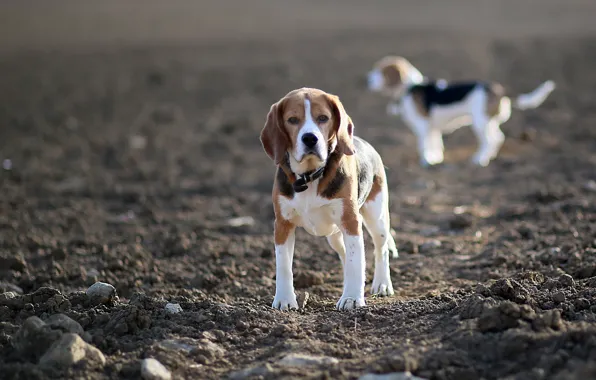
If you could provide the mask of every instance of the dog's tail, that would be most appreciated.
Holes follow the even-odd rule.
[[[551,92],[555,89],[556,86],[553,80],[548,80],[543,83],[530,93],[522,94],[518,96],[513,103],[514,107],[521,110],[531,109],[536,108],[542,104],[546,99]]]
[[[388,248],[392,258],[398,258],[399,256],[397,247],[394,239],[392,235],[392,233],[389,234],[388,244]]]

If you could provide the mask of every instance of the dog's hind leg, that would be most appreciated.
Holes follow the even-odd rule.
[[[385,178],[378,178],[376,185],[381,187],[381,191],[368,198],[361,209],[364,225],[371,236],[374,244],[374,274],[372,288],[372,293],[381,296],[390,296],[394,294],[393,288],[390,275],[390,269],[389,264],[390,254],[395,257],[397,252],[390,229],[389,205],[387,184]]]

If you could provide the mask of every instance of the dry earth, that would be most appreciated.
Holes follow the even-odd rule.
[[[450,3],[379,2],[374,9],[359,2],[315,1],[271,5],[273,1],[200,3],[177,1],[167,8],[157,2],[101,2],[84,8],[77,2],[60,0],[51,7],[35,1],[3,6],[0,103],[0,264],[0,354],[0,374],[7,379],[83,378],[88,379],[139,378],[143,358],[156,358],[177,378],[357,378],[363,374],[408,371],[427,379],[583,379],[596,377],[596,110],[593,105],[596,71],[595,3],[587,1],[459,1]],[[352,312],[336,312],[333,307],[341,291],[340,263],[323,239],[298,233],[295,264],[296,284],[306,305],[300,312],[284,313],[270,309],[275,284],[270,193],[274,169],[259,144],[258,135],[270,105],[294,87],[314,86],[339,95],[356,124],[356,132],[378,148],[388,168],[392,221],[401,255],[390,263],[396,296],[388,299],[368,298],[368,307]],[[503,129],[508,137],[500,157],[489,168],[477,169],[466,164],[476,145],[468,128],[447,137],[447,163],[430,171],[418,168],[413,136],[400,121],[385,116],[385,100],[365,92],[363,74],[379,56],[389,53],[406,55],[426,74],[447,78],[487,78],[502,81],[513,93],[526,92],[550,77],[559,87],[540,109],[516,113]],[[115,286],[118,296],[90,297],[84,291],[98,280]],[[305,366],[288,365],[282,359],[293,353],[327,358]],[[183,312],[167,313],[165,303],[179,303]],[[65,346],[75,354],[64,355]]]

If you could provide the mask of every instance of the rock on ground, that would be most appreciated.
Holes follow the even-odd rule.
[[[87,295],[94,303],[101,304],[107,303],[113,300],[117,297],[117,293],[115,287],[109,284],[101,282],[97,282],[89,287],[86,292]]]
[[[157,360],[152,358],[147,358],[142,361],[141,366],[141,375],[143,379],[148,380],[167,380],[171,379],[171,372]]]
[[[183,311],[182,307],[178,304],[171,303],[167,303],[164,308],[166,311],[167,312],[171,314],[177,314]]]
[[[89,364],[101,366],[105,365],[106,360],[101,351],[86,342],[76,334],[70,333],[66,333],[48,349],[48,351],[40,358],[40,365],[51,367],[66,368],[70,367],[80,362],[84,361]]]
[[[278,362],[279,364],[287,366],[292,366],[301,367],[306,366],[327,365],[331,365],[336,364],[339,362],[336,358],[323,356],[313,356],[305,354],[293,353],[286,356]]]
[[[67,316],[63,314],[55,314],[46,320],[46,324],[53,329],[58,329],[63,331],[81,335],[84,333],[84,330],[80,324],[74,320]]]

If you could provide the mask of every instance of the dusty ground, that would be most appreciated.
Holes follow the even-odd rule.
[[[377,13],[362,12],[353,4],[320,29],[302,31],[296,21],[283,38],[271,38],[276,22],[255,23],[211,22],[211,39],[149,44],[154,35],[119,46],[112,39],[61,46],[48,29],[53,51],[22,49],[43,35],[14,29],[22,44],[0,54],[0,155],[5,169],[0,172],[0,292],[11,291],[17,296],[0,295],[0,373],[8,379],[81,378],[138,378],[141,358],[155,357],[178,378],[218,378],[251,374],[255,377],[356,378],[364,373],[406,371],[431,379],[584,379],[596,376],[596,212],[596,112],[594,106],[596,40],[584,16],[596,7],[580,1],[562,10],[553,1],[537,10],[523,1],[517,14],[510,4],[497,13],[485,12],[474,22],[456,12],[435,31],[422,15],[416,28],[416,12],[397,16],[411,23],[392,26],[387,16],[379,28],[373,27]],[[356,124],[356,132],[376,146],[384,158],[390,183],[392,226],[396,231],[400,257],[391,263],[396,296],[389,299],[368,299],[368,307],[352,312],[333,311],[341,290],[340,262],[323,239],[298,233],[295,273],[300,295],[310,294],[303,311],[283,314],[270,308],[275,285],[270,194],[274,170],[257,138],[270,104],[295,87],[314,86],[339,95]],[[517,112],[503,128],[508,138],[500,157],[487,169],[470,168],[466,163],[476,144],[468,128],[447,137],[447,163],[431,171],[418,168],[413,137],[400,121],[386,117],[384,99],[365,93],[363,74],[375,59],[390,52],[408,56],[424,73],[445,78],[493,78],[507,85],[513,93],[528,91],[548,77],[560,85],[539,111]],[[55,313],[64,313],[83,326],[80,335],[106,355],[105,367],[89,361],[65,369],[36,363],[61,332],[41,327],[28,337],[22,323],[32,315],[47,321]],[[284,367],[279,360],[292,352],[335,357],[339,362],[304,368]],[[82,293],[97,280],[115,285],[119,297],[102,305]],[[167,314],[163,309],[167,302],[180,303],[183,313]],[[254,224],[234,226],[234,217],[254,217]],[[244,21],[261,12],[262,0],[253,12],[243,8]],[[384,2],[380,11],[400,12],[399,7]],[[323,2],[326,13],[337,3]]]

